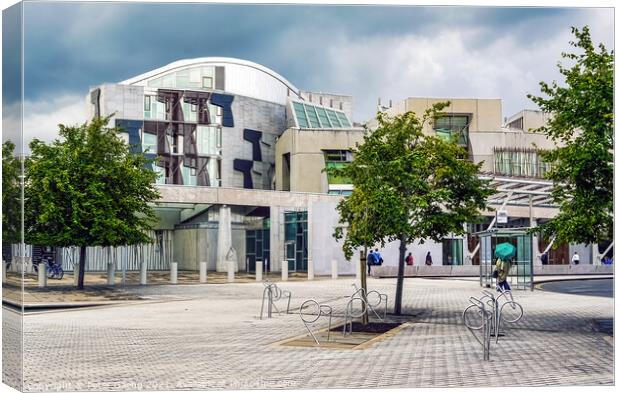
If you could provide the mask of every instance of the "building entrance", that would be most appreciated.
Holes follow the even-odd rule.
[[[307,243],[307,211],[301,211],[299,212],[285,212],[285,251],[286,259],[288,262],[288,268],[290,272],[303,272],[307,271],[307,262],[308,256]]]

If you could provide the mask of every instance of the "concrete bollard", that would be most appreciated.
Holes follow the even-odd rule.
[[[228,261],[227,266],[227,282],[229,283],[233,283],[235,280],[235,266],[236,262],[234,261]]]
[[[110,261],[107,265],[107,285],[110,286],[114,286],[115,284],[115,263]]]
[[[6,267],[6,263],[3,259],[2,264],[2,283],[4,283],[6,282],[7,274]]]
[[[140,265],[140,285],[147,285],[147,265],[146,261],[142,261]]]
[[[44,288],[47,284],[46,263],[43,261],[41,261],[38,266],[38,287]]]
[[[74,269],[73,271],[73,275],[74,285],[76,286],[78,285],[79,271],[79,263],[77,263],[73,265]]]
[[[256,281],[258,282],[262,281],[263,265],[263,261],[256,261],[255,274]]]
[[[171,262],[170,267],[170,283],[173,284],[177,284],[178,272],[178,263],[176,262]]]
[[[206,283],[207,281],[207,262],[200,262],[200,283]]]
[[[332,279],[337,279],[338,277],[338,264],[337,260],[333,259],[331,261],[331,275]]]
[[[287,281],[288,279],[288,262],[287,260],[283,260],[281,263],[281,277],[282,281]]]
[[[307,279],[310,280],[314,280],[314,265],[312,260],[310,258],[308,261],[307,272],[308,276]]]

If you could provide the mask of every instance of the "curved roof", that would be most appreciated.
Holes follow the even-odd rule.
[[[227,57],[202,57],[200,58],[179,60],[156,69],[123,81],[119,84],[135,84],[167,73],[173,71],[200,65],[216,64],[231,64],[240,65],[256,69],[267,74],[283,83],[287,87],[298,95],[300,94],[299,88],[297,88],[285,78],[276,72],[266,67],[251,61]]]

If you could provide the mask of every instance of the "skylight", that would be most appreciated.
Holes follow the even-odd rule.
[[[296,121],[299,128],[324,128],[328,129],[337,128],[350,128],[351,124],[344,112],[330,108],[302,102],[292,101],[293,110],[295,114]]]

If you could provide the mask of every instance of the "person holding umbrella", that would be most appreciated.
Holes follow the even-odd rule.
[[[497,275],[497,287],[498,291],[506,291],[511,289],[507,281],[507,279],[511,266],[511,260],[515,257],[516,253],[516,248],[512,244],[508,243],[501,243],[496,246],[495,253],[495,257],[497,257],[496,265]]]

